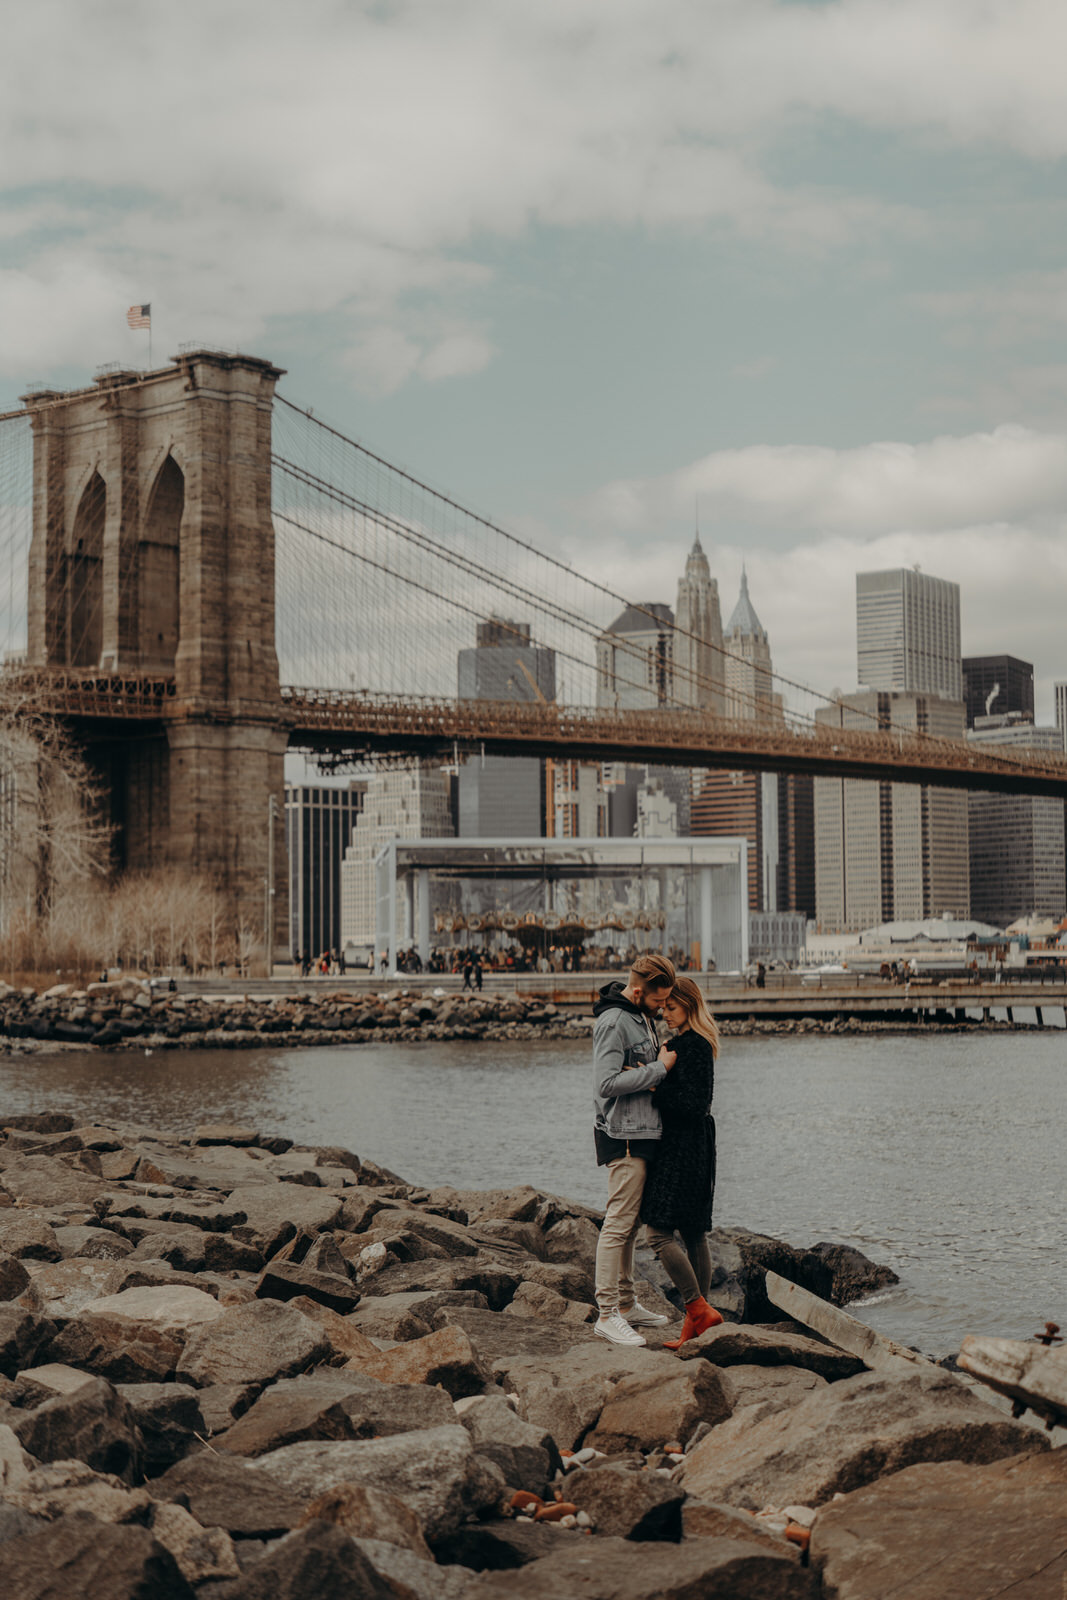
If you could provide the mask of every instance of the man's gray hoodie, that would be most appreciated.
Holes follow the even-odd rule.
[[[666,1070],[657,1058],[659,1045],[651,1019],[623,995],[624,984],[617,981],[603,987],[594,1009],[593,1059],[594,1069],[594,1125],[599,1135],[621,1142],[657,1140],[661,1137],[661,1119],[649,1091],[665,1079]]]

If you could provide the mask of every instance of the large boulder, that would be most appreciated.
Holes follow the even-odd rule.
[[[55,1262],[62,1258],[62,1249],[54,1229],[41,1217],[30,1211],[11,1210],[0,1213],[0,1250],[6,1255],[16,1259]]]
[[[16,1303],[0,1304],[0,1375],[13,1379],[22,1368],[32,1365],[38,1353],[55,1336],[55,1324],[47,1318],[28,1310]]]
[[[52,1520],[71,1515],[87,1515],[102,1523],[124,1523],[143,1520],[150,1507],[150,1497],[144,1489],[133,1489],[114,1475],[97,1472],[83,1462],[71,1459],[37,1466],[15,1487],[6,1491],[7,1500],[32,1515]]]
[[[1004,1417],[945,1372],[932,1368],[899,1378],[872,1374],[835,1383],[789,1410],[775,1412],[752,1425],[747,1408],[740,1410],[693,1448],[679,1471],[688,1494],[756,1511],[767,1505],[821,1505],[838,1493],[846,1493],[917,1462],[953,1460],[982,1463],[1046,1445],[1041,1435]]]
[[[541,1318],[512,1315],[502,1317],[493,1312],[460,1306],[444,1306],[433,1315],[433,1325],[437,1328],[450,1327],[464,1330],[481,1362],[487,1366],[500,1359],[521,1356],[542,1357],[562,1355],[579,1345],[591,1346],[602,1342],[595,1338],[592,1327],[573,1322],[551,1323]]]
[[[218,1301],[198,1288],[182,1284],[131,1288],[95,1300],[66,1325],[51,1345],[51,1358],[92,1371],[115,1382],[163,1382],[174,1375],[189,1335],[224,1315]]]
[[[585,1444],[610,1455],[639,1450],[647,1453],[675,1440],[686,1441],[702,1421],[712,1426],[727,1419],[733,1408],[729,1382],[721,1371],[704,1362],[676,1367],[673,1372],[636,1373],[621,1379],[609,1394],[592,1433],[586,1436]]]
[[[573,1538],[560,1533],[554,1553],[508,1574],[504,1591],[498,1574],[489,1570],[469,1582],[464,1600],[496,1600],[504,1592],[509,1600],[560,1600],[560,1596],[579,1595],[585,1600],[692,1600],[704,1596],[735,1600],[814,1600],[819,1591],[813,1575],[786,1557],[732,1539],[698,1538],[675,1545],[658,1542],[642,1544],[615,1537]]]
[[[424,1538],[418,1517],[402,1500],[387,1491],[363,1484],[343,1483],[318,1495],[308,1506],[303,1521],[323,1521],[342,1527],[352,1538],[368,1538],[386,1542],[407,1549],[425,1561],[433,1558]]]
[[[741,1326],[724,1322],[683,1345],[679,1353],[683,1361],[706,1359],[721,1367],[730,1367],[735,1365],[786,1366],[811,1370],[831,1382],[858,1375],[866,1370],[862,1360],[831,1345],[774,1327]]]
[[[20,1259],[13,1255],[0,1253],[0,1302],[9,1302],[21,1296],[29,1286],[31,1281],[30,1276]]]
[[[143,1439],[143,1471],[150,1478],[161,1474],[199,1445],[207,1430],[196,1390],[187,1385],[173,1382],[119,1385],[119,1393],[128,1406]]]
[[[567,1490],[573,1504],[590,1516],[599,1534],[636,1541],[669,1541],[677,1543],[682,1537],[682,1507],[686,1492],[669,1479],[624,1465],[608,1463],[571,1476]]]
[[[320,1326],[289,1306],[270,1301],[255,1301],[227,1308],[217,1318],[198,1329],[187,1342],[177,1367],[178,1375],[198,1387],[224,1383],[266,1383],[301,1372],[327,1357],[331,1348]]]
[[[831,1242],[820,1242],[813,1246],[810,1253],[828,1265],[832,1274],[830,1298],[834,1305],[843,1306],[898,1283],[900,1278],[891,1268],[872,1261],[855,1247]]]
[[[397,1590],[379,1574],[349,1535],[334,1525],[316,1520],[279,1540],[247,1573],[226,1590],[227,1600],[309,1600],[314,1595],[334,1600],[397,1600]]]
[[[131,1484],[139,1480],[143,1463],[143,1439],[128,1403],[102,1378],[90,1378],[70,1394],[59,1394],[39,1405],[13,1427],[21,1445],[41,1463],[78,1459],[98,1472],[111,1474]]]
[[[222,1527],[237,1539],[272,1539],[297,1526],[302,1520],[309,1495],[295,1494],[267,1473],[253,1471],[250,1462],[203,1449],[179,1462],[151,1485],[152,1496],[159,1501],[180,1501],[203,1527]]]
[[[482,1510],[484,1479],[478,1474],[471,1440],[465,1429],[457,1424],[380,1439],[335,1443],[302,1442],[269,1453],[250,1463],[251,1471],[261,1470],[306,1500],[345,1481],[379,1487],[402,1498],[417,1513],[427,1539],[432,1541],[454,1531],[468,1514]]]
[[[28,1208],[36,1206],[54,1208],[90,1207],[102,1190],[101,1180],[83,1172],[76,1171],[63,1160],[44,1155],[17,1156],[4,1164],[2,1186],[20,1208]],[[47,1259],[59,1259],[58,1245],[54,1245],[56,1252]]]
[[[811,1561],[822,1577],[825,1592],[840,1600],[869,1600],[870,1595],[906,1594],[909,1600],[945,1600],[949,1596],[974,1597],[998,1594],[1054,1598],[1067,1592],[1067,1446],[1055,1451],[1009,1458],[981,1467],[957,1461],[915,1465],[856,1491],[823,1508],[815,1521],[811,1544]]]
[[[733,1414],[745,1406],[750,1425],[773,1412],[794,1406],[827,1386],[827,1379],[810,1370],[789,1366],[773,1366],[738,1364],[720,1370]]]
[[[368,1422],[357,1425],[342,1404],[343,1391],[337,1383],[305,1376],[296,1379],[282,1380],[270,1386],[232,1426],[214,1439],[213,1448],[235,1455],[254,1457],[302,1440],[346,1440],[368,1435],[373,1431]]]
[[[507,1484],[515,1489],[529,1490],[543,1497],[550,1478],[562,1463],[553,1438],[545,1430],[520,1419],[501,1393],[478,1398],[462,1411],[461,1420],[470,1435],[477,1452],[494,1462],[500,1469]]]
[[[230,1534],[218,1527],[206,1529],[196,1521],[186,1509],[176,1503],[154,1502],[149,1526],[157,1540],[168,1549],[186,1580],[195,1588],[213,1581],[224,1581],[237,1578],[241,1573]]]
[[[518,1394],[521,1416],[551,1435],[560,1450],[578,1447],[597,1421],[617,1382],[635,1373],[673,1376],[679,1371],[675,1356],[638,1347],[608,1345],[597,1339],[556,1356],[499,1358],[494,1364],[494,1375],[506,1390]]]
[[[389,1383],[439,1385],[454,1399],[481,1393],[489,1378],[462,1327],[445,1326],[425,1337],[401,1344],[371,1360],[363,1360],[358,1364],[364,1373]]]
[[[318,1231],[336,1226],[339,1222],[343,1201],[340,1195],[292,1184],[274,1182],[235,1189],[229,1196],[228,1207],[243,1213],[244,1221],[232,1228],[238,1238],[253,1245],[269,1258],[302,1228]]]
[[[66,1516],[45,1529],[0,1543],[0,1587],[6,1600],[68,1600],[75,1595],[100,1600],[194,1600],[195,1591],[185,1579],[172,1555],[145,1527],[102,1525],[91,1518]]]

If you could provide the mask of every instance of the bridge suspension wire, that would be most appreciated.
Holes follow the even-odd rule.
[[[632,690],[647,698],[651,686],[647,632],[663,630],[662,618],[648,606],[632,605],[621,594],[418,480],[278,395],[283,410],[275,412],[275,511],[300,508],[291,520],[302,528],[332,526],[335,548],[366,557],[401,584],[413,555],[399,551],[398,540],[450,571],[436,589],[443,607],[459,574],[471,580],[459,610],[488,617],[529,627],[529,642],[543,644],[572,665],[558,698],[591,705],[596,697],[595,647],[619,609],[649,620],[644,642],[638,644],[623,632],[611,634],[614,685],[625,703]],[[296,681],[338,682],[338,671],[325,662],[316,670],[308,656],[326,652],[343,624],[336,614],[339,591],[332,588],[313,640],[299,636],[297,597],[306,591],[309,577],[299,556],[278,540],[279,647],[285,675]],[[472,630],[457,631],[454,625],[436,629],[436,663],[431,667],[435,630],[421,633],[420,646],[425,670],[418,682],[402,671],[400,680],[408,693],[446,692],[459,649],[475,643]],[[675,659],[670,665],[659,703],[681,709],[710,704],[723,695],[723,679]],[[346,662],[340,676],[369,689],[389,687],[380,669],[399,649],[394,636],[371,664],[364,658],[354,673]],[[736,683],[731,690],[734,705],[749,715],[768,715],[768,685],[748,690]],[[383,588],[371,599],[362,585],[349,603],[353,618],[372,609],[376,599],[395,608]],[[781,681],[822,702],[827,698],[790,679]],[[695,637],[675,626],[671,641]],[[510,619],[498,619],[503,602],[513,611]],[[501,561],[501,539],[510,547],[506,565]],[[420,581],[426,588],[426,562],[419,560]],[[791,719],[811,722],[792,707]],[[338,585],[353,583],[335,570]],[[376,632],[374,619],[358,625]],[[536,631],[528,620],[532,613],[539,619]],[[720,655],[740,660],[724,648]]]

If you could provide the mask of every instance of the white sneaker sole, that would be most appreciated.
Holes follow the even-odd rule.
[[[630,1339],[603,1328],[598,1323],[594,1325],[594,1333],[606,1341],[620,1346],[633,1348],[646,1346],[646,1339],[635,1331],[635,1336]]]

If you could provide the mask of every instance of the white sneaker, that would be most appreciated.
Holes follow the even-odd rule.
[[[643,1306],[637,1300],[630,1309],[621,1311],[621,1315],[632,1327],[666,1326],[670,1319],[666,1316],[655,1312]]]
[[[646,1342],[645,1338],[635,1330],[617,1308],[606,1315],[602,1314],[594,1326],[595,1334],[613,1343],[630,1346],[644,1346]]]

